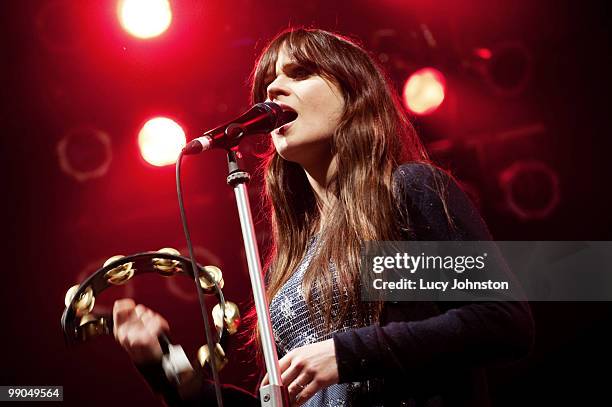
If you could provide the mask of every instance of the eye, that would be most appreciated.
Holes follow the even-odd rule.
[[[286,72],[287,76],[294,79],[305,79],[313,75],[313,72],[308,69],[305,67],[298,65],[292,65],[294,66],[287,67]]]

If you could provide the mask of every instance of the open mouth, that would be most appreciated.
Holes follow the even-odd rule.
[[[284,134],[288,128],[298,117],[298,113],[292,108],[284,104],[280,104],[283,111],[281,118],[281,122],[284,123],[278,130],[279,134]]]
[[[282,114],[281,118],[284,123],[288,123],[293,121],[296,120],[298,115],[296,111],[291,107],[282,103],[278,105],[280,106],[282,110]]]
[[[281,117],[282,122],[286,124],[288,124],[296,120],[298,116],[298,115],[295,111],[291,110],[283,110]]]

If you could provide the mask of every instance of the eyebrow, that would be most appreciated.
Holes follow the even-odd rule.
[[[274,71],[264,77],[264,82],[265,86],[269,85],[278,76],[276,73],[276,63],[274,66]],[[300,64],[294,61],[292,61],[284,64],[281,68],[281,72],[286,72],[286,69],[301,66]]]
[[[285,63],[281,68],[281,72],[286,72],[286,69],[289,68],[298,67],[302,65],[294,61],[293,61]],[[274,74],[276,74],[276,65],[275,67]],[[276,76],[278,76],[277,74]]]

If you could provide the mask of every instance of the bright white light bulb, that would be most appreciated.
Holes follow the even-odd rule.
[[[175,163],[182,149],[186,143],[186,138],[185,133],[181,127],[177,123],[170,119],[162,117],[159,117],[148,120],[139,132],[138,141],[142,157],[149,163],[156,166],[163,166]]]
[[[121,25],[131,34],[139,38],[145,39],[155,37],[163,33],[169,26],[172,20],[172,12],[168,0],[120,0],[118,4],[118,14]]]
[[[412,112],[419,115],[425,115],[433,113],[439,107],[443,101],[445,96],[445,82],[444,77],[441,72],[433,68],[423,68],[411,75],[405,83],[403,91],[403,97],[406,107]]]

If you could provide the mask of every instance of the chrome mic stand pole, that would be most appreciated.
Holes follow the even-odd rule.
[[[260,388],[260,399],[262,407],[289,407],[289,399],[287,389],[282,384],[277,352],[273,335],[268,303],[265,290],[261,264],[246,184],[250,179],[250,174],[240,168],[236,152],[228,149],[228,172],[227,183],[234,188],[240,220],[245,250],[257,316],[262,348],[269,380],[269,384]]]

